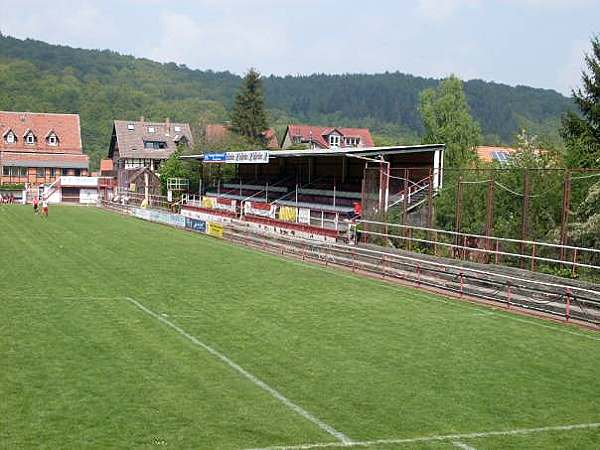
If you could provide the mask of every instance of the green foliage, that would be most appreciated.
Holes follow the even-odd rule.
[[[474,148],[481,140],[479,125],[473,120],[464,94],[462,81],[452,75],[442,82],[437,89],[427,89],[421,93],[420,102],[420,110],[425,128],[425,134],[423,138],[423,143],[443,143],[447,145],[444,160],[448,168],[465,166],[476,158]]]
[[[600,167],[600,37],[596,36],[592,40],[592,53],[585,56],[585,63],[589,72],[583,72],[582,77],[583,88],[578,89],[573,91],[573,96],[581,114],[581,116],[571,112],[564,116],[563,121],[562,133],[567,147],[567,162],[569,167],[580,168],[595,168]]]
[[[454,230],[455,224],[459,180],[463,183],[461,230],[468,233],[484,234],[487,221],[487,200],[489,185],[493,182],[493,196],[494,210],[493,235],[518,239],[522,238],[523,206],[526,187],[526,177],[529,185],[528,228],[528,239],[547,241],[555,240],[553,233],[560,224],[562,208],[562,196],[565,171],[544,169],[555,169],[560,157],[558,153],[551,148],[539,153],[539,142],[536,136],[532,136],[523,131],[516,138],[517,153],[505,164],[497,162],[487,165],[481,164],[476,168],[467,168],[459,170],[446,170],[444,176],[444,188],[435,202],[435,218],[437,225],[446,230]]]
[[[171,178],[184,178],[189,180],[191,173],[180,158],[182,151],[178,149],[161,165],[160,170],[161,189],[164,196],[167,192],[167,181]]]
[[[232,128],[241,135],[257,141],[261,139],[263,133],[267,128],[267,118],[265,109],[263,89],[260,75],[255,69],[251,68],[246,75],[241,86],[239,91],[236,96],[232,117]]]
[[[79,113],[81,117],[82,135],[85,152],[90,155],[92,171],[98,168],[100,159],[106,156],[110,138],[112,119],[134,120],[143,115],[149,119],[162,120],[166,117],[191,124],[195,137],[201,128],[196,125],[226,121],[230,115],[236,93],[242,82],[239,76],[227,72],[197,71],[175,63],[161,64],[145,59],[139,59],[109,51],[85,50],[0,36],[0,110],[63,112]],[[275,127],[280,138],[287,123],[294,122],[319,123],[336,126],[363,126],[371,128],[381,142],[417,143],[424,129],[417,107],[420,91],[438,86],[438,81],[399,73],[385,73],[374,75],[325,75],[270,77],[263,79],[266,103],[269,107],[268,122]],[[494,135],[494,141],[508,143],[526,120],[533,126],[551,123],[573,105],[570,100],[553,91],[496,84],[475,80],[464,83],[465,95],[473,113],[486,135]]]
[[[570,238],[581,245],[592,248],[600,249],[600,182],[596,182],[589,190],[586,198],[577,211],[577,221],[571,225],[570,234]]]
[[[0,187],[0,191],[17,191],[25,189],[25,185],[21,183],[16,183],[18,184],[12,183],[14,184],[1,184]]]

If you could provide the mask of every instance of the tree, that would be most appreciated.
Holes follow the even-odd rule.
[[[567,166],[574,168],[592,168],[600,166],[600,36],[596,36],[591,40],[592,46],[592,52],[585,55],[585,64],[589,72],[583,71],[582,76],[583,87],[572,91],[573,98],[580,111],[581,116],[571,112],[565,115],[562,122],[562,135],[567,148]]]
[[[251,68],[246,75],[236,97],[232,117],[232,128],[241,135],[256,140],[261,140],[264,132],[267,127],[267,118],[265,109],[264,98],[261,76],[255,69]]]
[[[190,172],[181,159],[179,159],[182,153],[182,149],[178,148],[161,166],[160,169],[161,189],[164,195],[167,193],[167,182],[169,178],[183,178],[190,179]]]
[[[453,75],[441,82],[437,88],[424,90],[420,96],[420,111],[425,130],[423,142],[427,144],[438,143],[446,143],[445,163],[446,167],[460,167],[475,159],[476,155],[474,149],[479,143],[481,137],[479,125],[471,116],[464,92],[462,81]]]

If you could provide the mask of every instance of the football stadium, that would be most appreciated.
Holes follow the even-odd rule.
[[[600,10],[589,2],[416,1],[340,2],[149,1],[18,2],[2,9],[0,21],[0,450],[158,449],[181,450],[600,450],[600,33]],[[503,33],[480,33],[480,22]]]
[[[246,247],[214,236],[182,230],[94,207],[55,206],[47,220],[34,215],[30,207],[0,204],[0,253],[12,262],[2,267],[1,391],[0,438],[4,448],[64,448],[67,435],[69,448],[127,448],[300,449],[321,448],[420,449],[597,448],[600,444],[599,396],[600,335],[593,331],[442,295],[335,267],[324,261]]]

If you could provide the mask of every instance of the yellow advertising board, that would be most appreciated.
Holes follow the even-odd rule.
[[[217,204],[216,198],[204,196],[202,199],[202,207],[209,209],[214,209],[216,206],[216,202]]]
[[[224,237],[224,229],[223,225],[216,223],[212,222],[208,222],[207,224],[207,228],[206,230],[207,234],[211,235],[215,237],[222,238]]]
[[[297,208],[293,207],[286,206],[282,206],[279,210],[279,219],[285,221],[292,222],[296,222],[297,214]]]

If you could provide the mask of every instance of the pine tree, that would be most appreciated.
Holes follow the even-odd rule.
[[[567,163],[570,168],[595,168],[600,167],[600,35],[592,39],[592,52],[585,55],[585,64],[590,72],[583,71],[582,76],[583,87],[572,91],[574,100],[580,111],[581,116],[571,112],[564,117],[562,123],[562,135],[567,148]]]
[[[236,97],[232,118],[232,129],[242,135],[257,140],[261,140],[267,127],[267,119],[265,110],[264,97],[261,76],[255,69],[251,68],[246,75]]]

